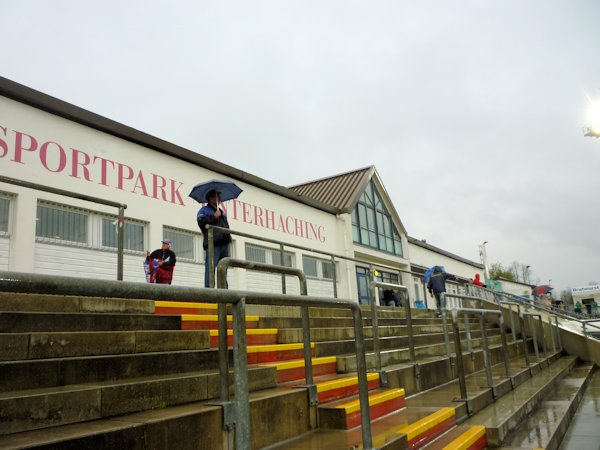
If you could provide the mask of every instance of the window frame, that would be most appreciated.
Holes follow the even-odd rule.
[[[40,243],[55,244],[83,248],[94,248],[93,243],[93,226],[91,218],[93,212],[85,209],[55,202],[38,199],[36,206],[36,222],[35,241]],[[85,216],[86,228],[86,237],[85,242],[81,241],[75,241],[58,238],[53,238],[45,236],[38,236],[37,232],[38,226],[38,221],[41,220],[38,216],[38,208],[41,207],[66,212],[71,212]]]
[[[245,259],[252,262],[256,262],[261,263],[260,261],[256,261],[249,259],[247,251],[248,247],[263,251],[265,252],[265,264],[281,265],[275,263],[273,259],[273,254],[279,254],[280,250],[276,248],[259,245],[249,242],[244,243],[244,255]],[[288,251],[284,251],[284,263],[288,256],[290,259],[291,266],[284,265],[283,267],[295,268],[295,259],[296,253]]]
[[[183,262],[197,264],[203,264],[205,256],[203,246],[203,235],[199,232],[187,230],[167,225],[163,225],[162,233],[163,239],[168,238],[172,238],[168,232],[191,235],[193,239],[192,244],[193,258],[182,257],[177,251],[177,239],[174,239],[175,242],[173,248],[178,262]]]
[[[302,257],[302,269],[308,279],[314,279],[331,282],[334,278],[334,272],[335,274],[336,281],[340,278],[337,275],[337,269],[338,265],[330,260],[323,259],[309,255],[304,254]],[[316,262],[316,269],[317,275],[308,274],[305,268],[305,260],[312,260]],[[331,266],[331,272],[332,276],[328,278],[324,276],[324,264],[327,264]]]
[[[147,247],[148,237],[148,223],[140,220],[125,217],[125,226],[128,222],[133,225],[137,225],[142,227],[142,250],[129,249],[124,246],[123,253],[136,254],[144,254]],[[115,251],[118,249],[118,242],[116,247],[105,245],[103,243],[104,235],[103,224],[104,220],[110,220],[114,221],[118,220],[118,215],[98,214],[99,218],[98,249],[102,250]],[[96,219],[93,216],[92,221]],[[118,240],[118,234],[116,235]]]
[[[13,212],[14,202],[16,195],[12,194],[6,192],[0,191],[0,200],[5,200],[8,202],[7,215],[7,225],[6,230],[0,230],[0,237],[10,238],[12,234],[12,226]]]

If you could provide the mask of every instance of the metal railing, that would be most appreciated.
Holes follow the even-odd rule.
[[[363,448],[368,449],[372,447],[364,339],[362,325],[362,311],[358,304],[351,300],[335,299],[313,296],[289,295],[236,290],[181,287],[170,285],[150,285],[131,282],[95,280],[72,277],[65,277],[0,271],[0,291],[27,293],[42,292],[49,295],[63,295],[133,299],[166,300],[189,302],[196,302],[200,300],[204,302],[232,305],[233,326],[234,400],[223,405],[224,422],[235,427],[235,443],[238,450],[250,449],[252,445],[250,423],[246,339],[245,309],[247,304],[312,307],[322,307],[351,310],[354,324],[360,407],[361,411]],[[225,366],[219,362],[220,371]]]
[[[458,370],[458,376],[461,398],[458,400],[466,403],[469,415],[471,410],[467,389],[464,362],[463,360],[458,319],[460,314],[465,315],[465,320],[468,321],[468,314],[479,315],[483,355],[488,386],[492,391],[493,398],[496,398],[496,389],[493,383],[492,370],[492,362],[485,330],[484,315],[499,315],[502,350],[505,368],[506,376],[512,380],[510,361],[508,355],[508,347],[504,328],[502,312],[497,310],[452,307],[451,313],[455,347],[456,363]]]
[[[11,184],[31,189],[77,199],[118,208],[117,244],[117,280],[123,280],[123,264],[124,242],[124,225],[125,221],[124,212],[128,205],[83,194],[69,191],[16,179],[4,176],[0,176],[0,182]]]

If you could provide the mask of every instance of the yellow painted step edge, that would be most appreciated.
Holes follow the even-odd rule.
[[[249,335],[263,335],[263,334],[267,335],[276,334],[278,333],[278,329],[246,329],[246,334]],[[218,330],[209,330],[210,332],[210,336],[218,336]],[[227,330],[227,335],[233,335],[233,330]]]
[[[181,315],[182,320],[189,321],[218,321],[218,315],[207,315],[185,314]],[[246,321],[255,322],[259,320],[259,316],[246,316]],[[233,320],[231,315],[227,315],[227,321],[231,322]]]
[[[406,434],[409,441],[422,434],[431,428],[455,415],[455,408],[446,407],[439,410],[399,430],[399,433]]]
[[[278,370],[287,370],[300,367],[304,367],[304,359],[300,360],[296,360],[280,362],[272,363],[265,363],[259,365],[266,367],[274,367]],[[335,355],[330,357],[324,357],[312,358],[312,362],[313,366],[316,365],[333,363],[337,362],[337,358]]]
[[[373,406],[396,398],[405,396],[405,389],[399,388],[375,394],[369,395],[369,406]],[[358,399],[335,406],[336,409],[345,409],[346,414],[350,414],[360,410],[360,402]]]
[[[261,345],[253,345],[247,347],[247,352],[250,353],[266,352],[271,351],[282,351],[289,350],[304,349],[304,343],[295,343],[293,344],[283,344]],[[314,348],[315,344],[311,342],[311,348]]]
[[[350,376],[352,377],[347,377],[319,383],[316,384],[317,388],[317,392],[323,392],[344,387],[358,384],[358,376]],[[367,373],[367,381],[379,379],[379,373]]]
[[[195,308],[214,309],[218,309],[218,304],[207,303],[189,302],[167,301],[155,301],[155,307],[162,307],[185,308]]]
[[[476,442],[486,433],[486,429],[484,426],[478,425],[472,427],[464,433],[444,447],[443,450],[466,450]]]

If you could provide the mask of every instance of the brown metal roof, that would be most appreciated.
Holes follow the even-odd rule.
[[[351,212],[360,196],[366,187],[375,169],[374,165],[306,183],[290,187],[290,189],[303,196],[308,197],[347,213]]]

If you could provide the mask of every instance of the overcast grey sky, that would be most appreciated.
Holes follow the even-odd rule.
[[[562,288],[600,280],[599,200],[600,139],[584,138],[581,130],[589,97],[600,97],[600,8],[599,0],[543,1],[228,1],[54,1],[3,0],[0,6],[2,33],[0,75],[285,186],[375,164],[410,235],[477,261],[479,243],[488,240],[488,259],[508,264],[515,260],[531,265],[533,276]]]

